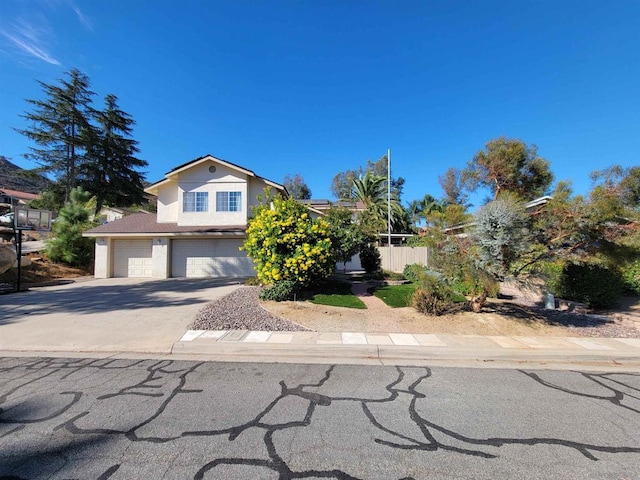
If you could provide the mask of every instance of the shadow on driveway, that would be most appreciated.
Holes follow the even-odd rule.
[[[215,296],[209,297],[205,291],[220,286],[236,285],[242,282],[237,279],[182,279],[147,280],[143,279],[102,279],[31,290],[26,292],[4,295],[0,298],[0,325],[13,322],[23,315],[37,314],[42,315],[59,313],[80,314],[107,313],[111,311],[148,309],[203,304],[213,301]]]

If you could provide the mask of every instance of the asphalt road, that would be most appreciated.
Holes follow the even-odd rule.
[[[191,478],[242,479],[434,479],[635,479],[640,478],[640,374],[443,368],[207,363],[155,360],[0,358],[0,478],[182,479]]]

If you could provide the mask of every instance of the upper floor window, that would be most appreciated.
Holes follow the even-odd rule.
[[[208,212],[208,192],[184,192],[183,197],[183,212]]]
[[[241,192],[216,192],[216,211],[223,212],[241,212]]]

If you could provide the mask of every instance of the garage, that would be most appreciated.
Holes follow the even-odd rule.
[[[152,275],[152,242],[150,238],[145,240],[114,240],[113,245],[113,277],[119,277],[150,278]]]
[[[243,244],[243,239],[177,239],[172,241],[171,271],[173,277],[247,277],[255,275],[252,261],[239,247]]]

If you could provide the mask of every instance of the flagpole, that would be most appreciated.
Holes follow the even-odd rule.
[[[389,266],[389,270],[392,271],[391,241],[391,178],[390,155],[390,149],[388,149],[387,156],[387,168],[388,172],[387,179],[387,186],[388,214],[388,244]]]

